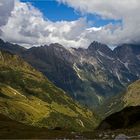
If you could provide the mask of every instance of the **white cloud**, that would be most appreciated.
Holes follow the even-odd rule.
[[[23,45],[27,47],[31,46],[36,45],[48,44],[57,42],[67,47],[86,47],[94,40],[105,43],[109,45],[117,45],[123,43],[140,43],[140,17],[139,19],[140,4],[139,0],[105,0],[107,1],[99,0],[84,0],[60,0],[58,1],[69,5],[77,10],[79,10],[83,13],[88,13],[95,14],[95,13],[103,18],[122,19],[122,25],[117,25],[109,24],[105,26],[97,28],[95,27],[90,27],[88,22],[85,18],[81,18],[77,20],[73,21],[63,21],[53,22],[48,19],[46,21],[43,17],[43,14],[37,9],[28,3],[23,3],[16,0],[14,9],[11,14],[7,23],[7,24],[1,27],[2,31],[2,35],[1,37],[5,40]],[[14,1],[10,0],[8,1]]]
[[[0,0],[0,26],[1,26],[7,23],[8,17],[10,16],[12,9],[13,11],[14,5],[14,0]]]
[[[101,31],[94,34],[94,32],[93,31],[93,39],[109,44],[113,44],[130,43],[140,43],[140,37],[139,39],[140,33],[140,19],[139,15],[140,11],[140,1],[138,0],[79,0],[81,1],[75,0],[58,0],[58,1],[66,4],[73,8],[82,12],[83,13],[87,13],[96,14],[102,17],[102,18],[111,19],[121,19],[122,21],[122,26],[115,27],[112,33],[112,26],[114,25],[108,25],[104,27],[103,27]],[[91,34],[92,36],[92,33],[90,33]]]
[[[100,15],[105,18],[119,19],[124,17],[129,15],[128,14],[129,12],[132,16],[132,14],[136,14],[135,12],[139,10],[140,6],[140,4],[139,0],[58,0],[56,1],[61,2],[70,6],[76,9],[77,10],[81,11],[83,13],[87,13],[96,14]]]
[[[71,22],[65,21],[53,22],[49,20],[44,20],[41,12],[30,4],[24,3],[17,1],[15,3],[15,7],[10,18],[9,17],[8,23],[4,26],[2,27],[3,35],[2,33],[2,38],[11,42],[21,44],[27,46],[37,45],[44,44],[48,44],[52,43],[57,42],[67,47],[71,46],[74,47],[85,46],[87,42],[86,39],[83,39],[80,37],[83,32],[87,27],[88,26],[86,20],[87,19],[81,18],[75,21],[69,21]]]
[[[2,34],[1,27],[1,26],[6,24],[10,15],[11,15],[11,11],[13,10],[14,6],[14,0],[0,0],[0,36]]]

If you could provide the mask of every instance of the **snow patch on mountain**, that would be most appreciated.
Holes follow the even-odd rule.
[[[108,56],[101,52],[102,51],[97,50],[98,53],[102,56],[108,59],[113,60],[115,59],[113,58]]]
[[[77,66],[76,63],[74,63],[73,68],[77,74],[77,75],[79,78],[80,79],[83,81],[87,79],[85,79],[78,73],[81,71]]]

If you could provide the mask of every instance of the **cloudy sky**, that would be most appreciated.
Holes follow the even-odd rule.
[[[6,41],[8,41],[22,45],[26,47],[36,46],[46,44],[55,43],[59,43],[67,47],[87,47],[93,40],[108,44],[110,46],[115,46],[124,43],[140,43],[140,0],[0,0],[0,37]]]

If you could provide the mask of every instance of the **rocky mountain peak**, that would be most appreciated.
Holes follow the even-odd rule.
[[[3,43],[5,42],[1,39],[0,40],[0,44]]]
[[[65,50],[65,47],[58,43],[53,43],[48,46],[51,47],[54,49],[61,50]]]
[[[113,51],[105,44],[100,43],[96,41],[93,41],[90,45],[87,50],[90,52],[94,53],[98,52],[97,51],[112,57],[113,55]]]
[[[102,47],[107,47],[107,45],[101,43],[96,41],[94,41],[89,45],[88,49],[90,49],[94,50],[92,49],[97,50]]]
[[[118,47],[113,50],[115,51],[113,51],[116,56],[124,62],[130,62],[134,64],[136,62],[138,64],[137,60],[138,61],[140,61],[136,59],[139,59],[140,53],[140,45],[125,44],[124,44],[120,46],[118,46]]]

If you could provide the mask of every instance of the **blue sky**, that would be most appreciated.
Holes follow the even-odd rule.
[[[87,20],[88,21],[92,23],[92,25],[90,26],[98,27],[106,25],[110,23],[114,24],[121,23],[121,20],[106,19],[108,20],[103,19],[99,16],[92,14],[88,14],[84,15],[79,12],[74,10],[73,8],[69,7],[68,6],[61,3],[61,4],[54,0],[21,0],[21,2],[30,2],[31,4],[42,12],[44,16],[44,18],[46,18],[50,20],[55,22],[56,21],[60,21],[62,20],[67,21],[71,21],[76,20],[82,17],[85,17]]]

